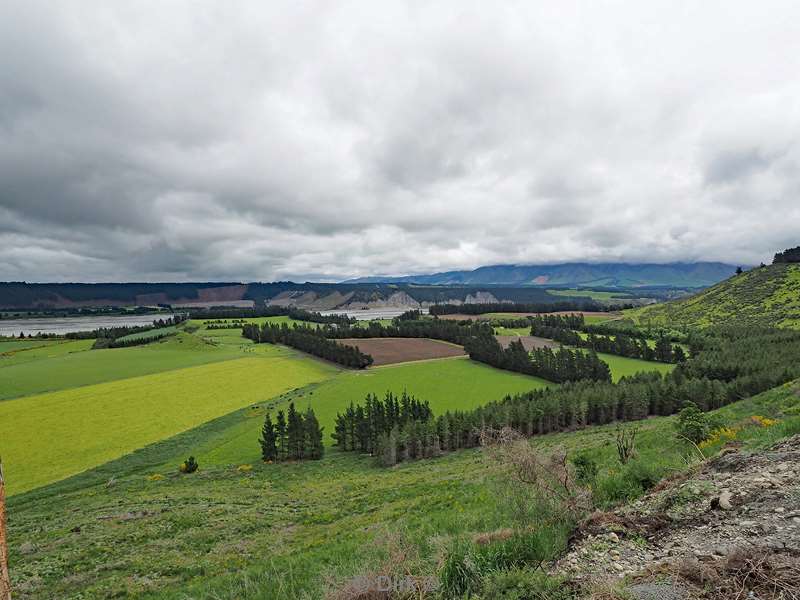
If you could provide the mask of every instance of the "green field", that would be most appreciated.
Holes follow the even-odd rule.
[[[8,353],[56,344],[59,341],[36,339],[21,339],[17,340],[3,339],[0,342],[0,354]]]
[[[0,358],[0,400],[94,384],[242,357],[242,350],[238,347],[216,346],[205,343],[193,335],[179,334],[168,339],[144,346],[114,349],[90,350],[94,340],[85,340],[62,343],[32,350],[20,351],[9,357]],[[237,340],[251,344],[239,336]]]
[[[494,327],[494,331],[495,335],[508,336],[530,336],[530,327],[518,328]]]
[[[576,289],[548,289],[547,293],[557,296],[576,297],[589,298],[600,301],[606,301],[616,299],[623,299],[632,297],[629,293],[623,292],[598,291],[585,289]]]
[[[616,382],[624,376],[628,376],[633,375],[639,372],[651,372],[656,371],[662,373],[667,373],[676,368],[674,364],[649,361],[634,358],[630,358],[604,353],[598,353],[598,357],[608,364],[611,370],[613,382]]]
[[[287,350],[272,346],[274,355],[260,355],[87,386],[41,395],[0,402],[0,422],[14,424],[3,431],[2,454],[9,482],[9,493],[17,493],[61,479],[245,406],[265,400],[289,390],[323,380],[337,373],[336,369],[316,360],[287,355]]]
[[[284,408],[293,400],[298,409],[305,409],[310,403],[324,429],[326,446],[332,443],[330,436],[337,413],[343,412],[351,402],[360,403],[369,392],[383,396],[386,390],[398,394],[405,390],[421,399],[428,400],[435,415],[448,411],[470,409],[494,400],[499,400],[505,395],[537,389],[551,384],[541,379],[500,370],[464,358],[426,361],[385,366],[364,371],[343,371],[335,377],[316,385],[285,394],[278,399]],[[258,460],[258,439],[264,410],[246,412],[237,424],[232,425],[224,440],[212,442],[199,448],[199,454],[204,460],[216,464],[233,464]]]

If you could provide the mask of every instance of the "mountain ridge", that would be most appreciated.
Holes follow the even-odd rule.
[[[489,265],[470,270],[459,270],[420,275],[363,277],[347,280],[342,283],[410,283],[428,285],[507,285],[541,287],[565,287],[569,286],[623,288],[648,287],[674,287],[701,288],[713,285],[735,273],[736,265],[719,262],[698,261],[694,262],[650,263],[599,263],[575,262],[544,265]]]

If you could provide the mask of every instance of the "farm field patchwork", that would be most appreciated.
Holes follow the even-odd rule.
[[[272,358],[256,356],[126,379],[25,398],[10,400],[0,403],[0,422],[13,423],[15,427],[4,430],[2,451],[11,494],[17,493],[61,479],[245,406],[333,376],[338,370],[317,360],[297,356],[287,357],[284,349],[276,348],[277,354]]]
[[[356,339],[340,339],[336,341],[341,344],[358,347],[360,351],[373,357],[375,366],[423,360],[461,356],[465,355],[463,347],[438,340],[423,338],[374,338]]]
[[[501,398],[507,394],[513,394],[553,385],[543,379],[500,370],[463,358],[456,358],[392,365],[360,371],[342,371],[336,376],[321,383],[283,394],[269,404],[280,403],[274,408],[285,410],[289,402],[294,402],[299,411],[311,405],[324,429],[324,441],[327,446],[332,444],[331,436],[336,415],[345,410],[350,403],[360,403],[369,392],[382,397],[388,390],[400,395],[404,390],[422,400],[427,400],[436,415],[455,410],[467,410]],[[217,439],[199,447],[198,456],[204,461],[216,464],[235,464],[252,462],[259,459],[258,438],[265,410],[246,410],[225,435],[224,440]]]
[[[168,339],[146,345],[127,348],[90,350],[93,340],[84,340],[59,344],[16,353],[11,357],[0,357],[0,400],[60,390],[199,365],[242,357],[240,348],[218,347],[205,343],[194,335],[180,334]]]

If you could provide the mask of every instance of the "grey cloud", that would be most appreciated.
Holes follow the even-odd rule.
[[[796,236],[800,182],[800,117],[788,109],[800,100],[794,73],[800,71],[800,40],[784,25],[800,17],[797,3],[777,0],[771,11],[743,2],[694,5],[686,15],[667,1],[620,7],[569,1],[558,4],[514,1],[489,8],[484,3],[451,1],[394,3],[239,3],[235,8],[211,2],[109,3],[96,0],[66,4],[13,0],[0,4],[0,280],[263,280],[306,275],[329,280],[361,275],[437,271],[508,262],[707,259],[758,263]],[[758,19],[758,32],[746,25]]]
[[[756,148],[726,150],[714,156],[706,167],[705,174],[705,181],[709,184],[719,184],[732,183],[747,177],[753,173],[767,169],[773,161],[774,157],[765,156],[763,152]]]

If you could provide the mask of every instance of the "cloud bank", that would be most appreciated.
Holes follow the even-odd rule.
[[[11,0],[0,4],[0,280],[46,281],[342,279],[353,276],[431,272],[502,263],[707,260],[752,263],[768,259],[775,250],[800,243],[800,83],[800,5],[794,1],[624,2],[268,2],[47,2]]]

